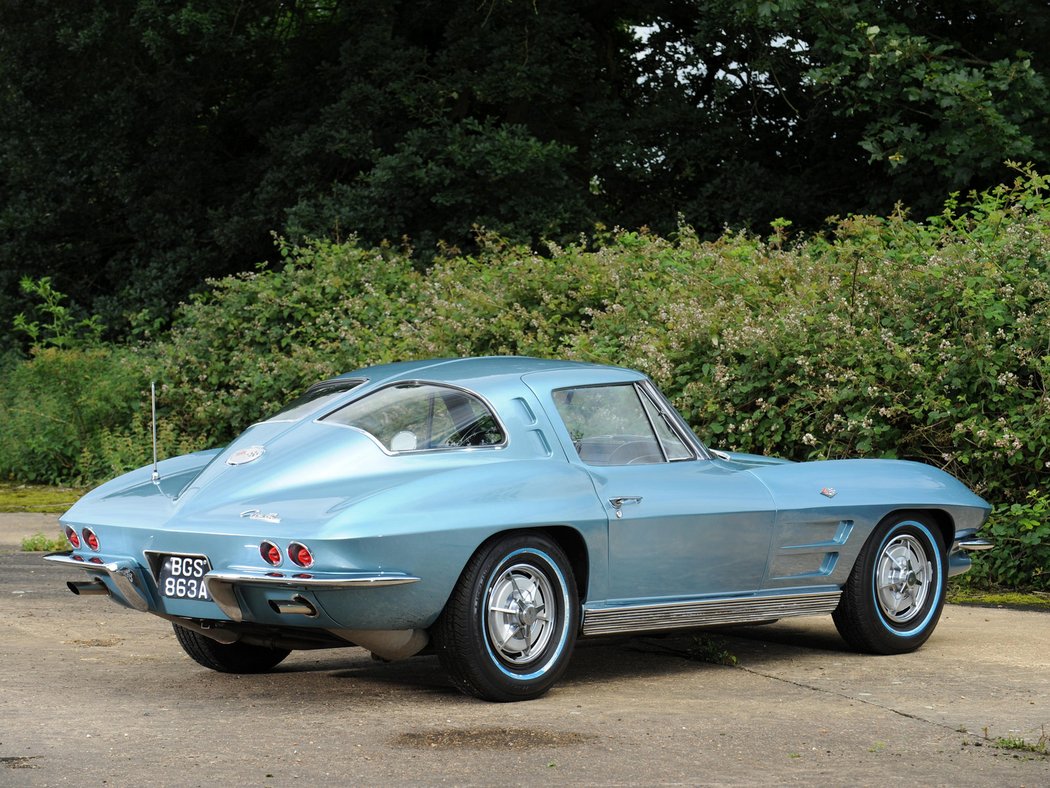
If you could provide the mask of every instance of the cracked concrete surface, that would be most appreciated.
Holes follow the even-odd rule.
[[[848,652],[827,617],[788,620],[771,626],[728,629],[705,635],[718,638],[739,662],[732,668],[687,659],[694,635],[582,642],[564,679],[546,698],[503,706],[468,699],[452,689],[433,656],[380,665],[359,649],[295,653],[272,674],[240,677],[208,672],[182,654],[167,623],[96,598],[74,598],[63,583],[80,576],[18,551],[19,538],[39,530],[57,530],[53,517],[0,515],[0,781],[0,785],[209,785],[225,783],[268,785],[396,782],[400,784],[655,784],[772,785],[776,784],[881,785],[900,779],[918,785],[1049,785],[1050,757],[994,746],[999,737],[1035,742],[1050,729],[1050,614],[948,606],[932,639],[915,654],[878,658]]]

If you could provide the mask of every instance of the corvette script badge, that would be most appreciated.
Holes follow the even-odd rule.
[[[258,508],[241,512],[240,517],[245,518],[273,523],[280,523],[281,520],[277,513],[263,513]]]

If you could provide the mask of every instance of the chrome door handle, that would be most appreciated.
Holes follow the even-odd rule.
[[[639,504],[642,500],[642,496],[617,496],[609,499],[609,501],[616,511],[616,517],[619,518],[623,517],[621,506],[628,504]]]

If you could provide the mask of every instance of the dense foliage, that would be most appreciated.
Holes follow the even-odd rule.
[[[439,240],[472,252],[475,224],[522,244],[546,238],[566,243],[601,224],[670,235],[682,220],[709,237],[727,226],[761,231],[776,216],[790,216],[800,228],[817,229],[829,214],[888,213],[898,200],[925,217],[951,189],[982,188],[1002,180],[1005,158],[1045,164],[1050,156],[1050,5],[1022,1],[922,3],[893,0],[717,0],[703,3],[678,0],[445,0],[258,0],[252,3],[137,0],[85,3],[9,0],[0,9],[0,337],[26,302],[18,280],[47,275],[83,309],[102,315],[111,337],[168,323],[173,308],[208,277],[239,272],[272,257],[271,229],[290,239],[359,237],[368,246],[408,239],[418,250],[415,265],[428,262]]]
[[[844,218],[827,235],[794,240],[787,222],[777,221],[769,238],[731,232],[707,242],[683,226],[671,237],[621,231],[563,246],[551,243],[540,253],[492,235],[480,238],[476,255],[446,254],[421,274],[410,252],[349,241],[277,246],[279,264],[211,282],[209,291],[180,308],[172,331],[138,346],[99,344],[93,323],[37,322],[37,347],[30,361],[9,360],[0,402],[0,474],[28,480],[90,481],[148,462],[147,379],[160,380],[163,452],[222,443],[314,381],[362,366],[396,359],[477,354],[522,354],[585,359],[636,367],[648,371],[704,439],[715,446],[808,459],[866,456],[919,460],[947,469],[998,506],[989,527],[1000,547],[982,558],[972,577],[981,582],[1050,589],[1050,501],[1046,493],[1050,448],[1050,207],[1046,179],[1029,172],[1012,184],[976,196],[968,206],[951,203],[935,218],[920,223],[901,215]],[[51,300],[51,312],[62,316],[58,295],[38,286]]]

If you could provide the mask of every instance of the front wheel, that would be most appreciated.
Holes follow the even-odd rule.
[[[840,634],[850,645],[859,650],[879,654],[895,654],[913,651],[925,642],[936,627],[944,602],[946,579],[944,568],[945,548],[940,530],[927,516],[916,513],[894,515],[880,523],[861,551],[843,591],[842,597],[833,617]]]
[[[279,663],[290,654],[289,650],[264,647],[237,642],[229,644],[220,643],[194,631],[173,622],[172,626],[177,640],[187,654],[200,665],[219,672],[244,674],[263,673],[268,671]]]
[[[432,632],[439,658],[455,684],[466,693],[488,700],[501,702],[533,699],[547,692],[564,672],[574,646],[578,624],[578,597],[570,563],[559,546],[544,534],[526,533],[501,537],[481,547],[468,563]]]

